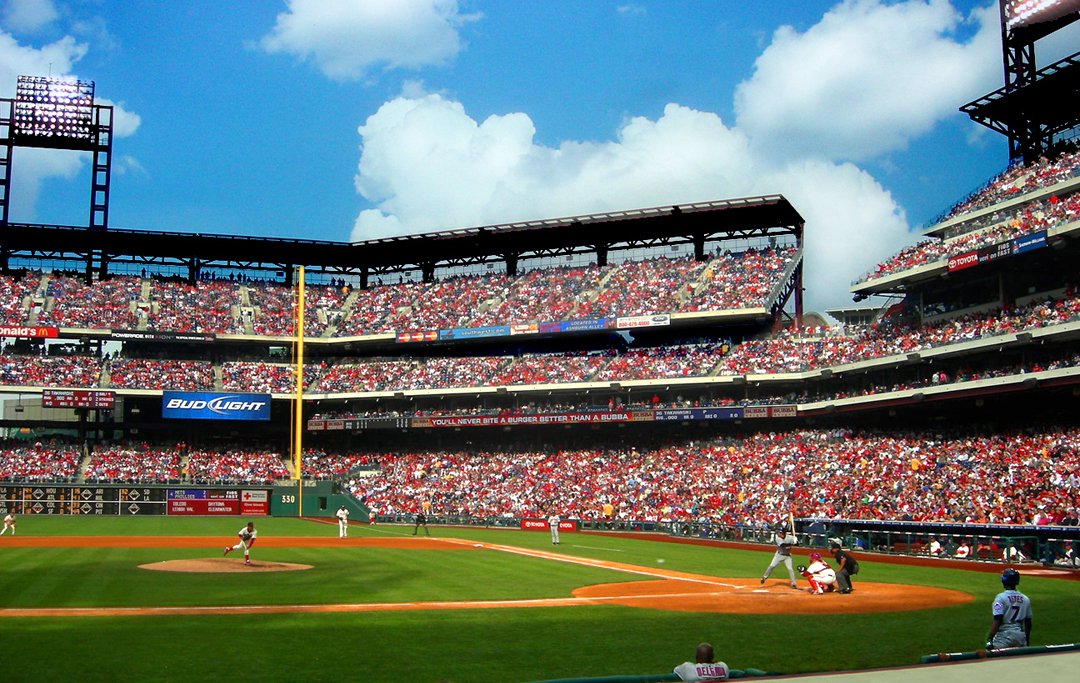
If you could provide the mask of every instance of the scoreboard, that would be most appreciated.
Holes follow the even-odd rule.
[[[143,515],[160,515],[166,512],[166,493],[164,489],[145,487],[113,487],[58,485],[0,485],[0,512],[22,514]]]
[[[42,395],[42,408],[96,408],[113,409],[115,401],[115,392],[108,391],[71,390],[44,389]]]
[[[0,516],[10,513],[25,515],[197,515],[266,516],[270,514],[270,497],[267,489],[178,489],[161,486],[138,487],[106,486],[0,484]]]

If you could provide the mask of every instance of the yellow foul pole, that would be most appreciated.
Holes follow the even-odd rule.
[[[302,403],[304,383],[303,366],[304,322],[305,316],[304,309],[305,299],[304,266],[299,266],[298,271],[298,287],[295,328],[297,337],[295,360],[295,368],[296,382],[294,412],[294,468],[297,481],[298,505],[298,517],[303,515],[302,500],[303,496],[302,465],[303,403]]]

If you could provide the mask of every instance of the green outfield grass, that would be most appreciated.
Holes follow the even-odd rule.
[[[518,682],[568,677],[667,672],[691,656],[698,641],[709,640],[728,665],[794,673],[915,664],[922,654],[980,648],[988,625],[990,600],[1001,588],[995,573],[874,563],[864,555],[859,580],[930,585],[970,592],[976,601],[945,609],[865,615],[737,615],[671,612],[608,605],[598,606],[364,613],[36,618],[0,618],[0,670],[5,681],[52,679],[79,681],[395,681]],[[136,565],[170,559],[221,556],[216,549],[13,548],[0,537],[0,607],[232,605],[351,603],[566,597],[580,585],[643,579],[618,572],[486,550],[406,550],[391,548],[273,548],[255,545],[253,559],[312,564],[310,571],[256,574],[176,574],[139,570]],[[758,577],[772,554],[585,534],[564,534],[558,553],[723,577]],[[242,525],[236,518],[71,518],[22,516],[19,535],[82,536],[221,536],[223,547]],[[1020,588],[1033,599],[1035,614],[1034,644],[1080,641],[1080,583],[1024,576]],[[433,534],[551,551],[548,534],[501,530],[432,528]],[[291,519],[257,520],[261,536],[336,536],[336,526]],[[411,536],[411,527],[351,527],[351,536]]]

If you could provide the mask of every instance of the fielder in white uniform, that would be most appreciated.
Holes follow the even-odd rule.
[[[0,535],[4,535],[10,527],[13,536],[16,535],[16,522],[15,517],[13,513],[8,513],[3,519],[3,528],[1,532],[0,530]]]
[[[1022,647],[1028,645],[1032,624],[1032,614],[1030,598],[1016,590],[1020,577],[1018,570],[1010,568],[1004,571],[1001,577],[1004,590],[995,597],[992,608],[993,618],[987,638],[986,649],[990,650],[1011,647]]]
[[[551,540],[553,545],[557,545],[560,543],[559,538],[559,530],[560,518],[557,512],[552,514],[552,515],[547,519],[551,533]]]
[[[238,532],[239,542],[233,546],[225,546],[223,555],[227,555],[232,550],[238,550],[242,549],[244,552],[245,564],[250,566],[249,550],[254,544],[257,537],[257,531],[255,530],[253,522],[250,522]]]
[[[349,512],[344,504],[342,505],[336,514],[338,520],[339,530],[339,538],[346,538],[348,530],[348,522]]]
[[[783,524],[778,523],[774,536],[774,542],[778,545],[771,562],[759,583],[763,584],[769,577],[774,568],[783,562],[789,575],[791,588],[798,589],[791,558],[791,547],[798,544],[797,537],[787,529]]]

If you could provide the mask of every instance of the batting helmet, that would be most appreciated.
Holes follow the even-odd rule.
[[[1015,588],[1018,584],[1020,579],[1020,574],[1016,569],[1008,568],[1002,573],[1001,578],[1002,584],[1007,587],[1011,587]]]
[[[808,557],[812,560],[820,560],[821,558],[821,554],[817,552],[812,552]]]

